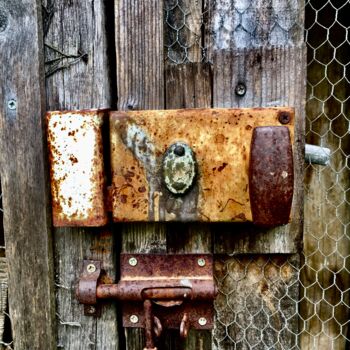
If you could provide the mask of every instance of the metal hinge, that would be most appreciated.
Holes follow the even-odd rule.
[[[181,337],[186,337],[190,328],[199,329],[212,329],[214,313],[213,302],[217,293],[213,276],[213,259],[211,254],[160,255],[146,254],[121,254],[121,274],[120,281],[115,284],[105,284],[101,278],[103,271],[100,261],[88,260],[84,261],[82,274],[77,287],[77,296],[80,303],[84,304],[85,315],[96,317],[99,313],[98,302],[105,299],[113,299],[122,301],[123,327],[138,327],[145,328],[146,340],[146,349],[154,349],[154,337],[159,337],[164,328],[179,329]]]

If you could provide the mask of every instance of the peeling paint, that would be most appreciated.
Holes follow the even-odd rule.
[[[104,199],[104,169],[102,139],[102,126],[106,111],[93,110],[89,111],[62,112],[48,112],[47,117],[49,154],[51,169],[51,188],[53,207],[53,221],[55,226],[100,226],[107,223]]]

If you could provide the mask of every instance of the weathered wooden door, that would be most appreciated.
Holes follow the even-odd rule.
[[[214,331],[192,331],[185,341],[179,339],[178,332],[166,331],[159,340],[158,349],[297,348],[298,320],[297,316],[299,287],[298,272],[302,235],[303,160],[296,151],[295,166],[296,191],[294,197],[292,223],[272,230],[261,229],[245,224],[116,224],[101,228],[51,228],[46,154],[44,110],[63,110],[97,108],[110,108],[122,110],[226,107],[256,107],[289,106],[296,108],[295,149],[302,150],[304,139],[305,63],[304,31],[304,5],[302,1],[155,0],[133,1],[72,0],[56,1],[15,0],[10,2],[0,1],[0,60],[7,63],[7,69],[1,68],[2,89],[1,94],[2,161],[6,166],[1,179],[11,196],[4,197],[4,206],[9,207],[5,220],[8,255],[10,262],[10,300],[16,349],[131,349],[142,349],[144,343],[142,330],[123,330],[120,323],[119,304],[106,302],[99,318],[85,317],[75,297],[74,291],[83,258],[102,259],[108,275],[118,277],[118,254],[122,252],[160,253],[211,252],[215,254],[215,273],[219,294],[215,303],[216,321]]]

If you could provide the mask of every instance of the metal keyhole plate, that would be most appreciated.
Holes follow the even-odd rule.
[[[185,143],[181,142],[177,142],[169,147],[164,156],[163,163],[163,179],[166,186],[168,190],[174,194],[178,195],[182,195],[186,193],[193,185],[196,174],[196,164],[195,155],[191,148]]]

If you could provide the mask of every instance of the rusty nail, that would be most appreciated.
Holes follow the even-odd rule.
[[[202,317],[198,319],[198,321],[199,325],[204,326],[207,324],[207,321],[205,317]]]
[[[137,315],[131,315],[130,318],[130,322],[134,324],[138,323],[139,319]]]
[[[129,260],[129,265],[134,266],[136,266],[138,262],[136,258],[135,257],[131,257]]]
[[[181,145],[177,145],[174,150],[175,155],[179,156],[183,156],[185,153],[185,148]]]
[[[87,267],[87,271],[90,273],[94,273],[96,270],[96,266],[93,264],[88,264]]]
[[[16,100],[12,99],[8,101],[8,108],[11,110],[15,110],[17,108],[17,104]]]
[[[236,86],[235,90],[235,94],[240,97],[243,97],[246,93],[246,88],[245,84],[241,83],[238,83]]]
[[[204,267],[206,264],[205,259],[201,258],[199,258],[197,262],[200,267]]]
[[[289,113],[285,112],[281,112],[280,114],[279,112],[279,122],[282,124],[288,124],[290,121],[290,117]]]
[[[89,306],[87,310],[89,314],[95,314],[96,312],[96,308],[93,306]]]

